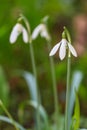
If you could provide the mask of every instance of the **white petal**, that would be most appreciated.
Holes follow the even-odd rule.
[[[74,48],[70,43],[67,43],[70,51],[72,54],[73,55],[76,57],[77,57],[77,53]]]
[[[44,30],[42,31],[41,32],[41,37],[46,38],[46,40],[50,40],[50,37],[47,31],[48,30]]]
[[[10,37],[10,43],[15,43],[19,34],[20,34],[18,31],[19,24],[17,24],[13,27]]]
[[[42,32],[41,30],[41,35],[42,37],[46,37],[47,35],[47,33],[44,29]]]
[[[17,33],[13,32],[11,32],[10,39],[10,43],[15,43],[17,39],[18,35]]]
[[[62,39],[62,42],[60,46],[59,55],[60,59],[63,60],[65,58],[66,54],[66,40],[64,39]]]
[[[23,41],[26,43],[28,43],[28,35],[27,31],[23,26],[22,34],[23,32]]]
[[[49,56],[53,56],[57,51],[61,43],[62,42],[60,42],[56,44],[52,49],[49,55]]]
[[[43,25],[44,24],[41,24],[37,26],[34,30],[32,34],[32,38],[33,40],[37,38],[37,37],[40,33],[41,29],[42,31]]]

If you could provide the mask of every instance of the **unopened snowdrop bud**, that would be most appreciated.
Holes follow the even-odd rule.
[[[27,31],[23,25],[19,23],[18,23],[13,27],[10,37],[10,43],[13,43],[11,44],[15,43],[19,35],[22,34],[23,38],[23,40],[26,44],[28,41],[28,35]]]
[[[40,33],[41,36],[42,37],[49,41],[50,40],[50,36],[47,30],[46,25],[42,23],[43,24],[39,24],[34,30],[32,34],[32,38],[33,40],[37,38]]]
[[[72,45],[71,45],[64,37],[61,41],[54,46],[49,55],[49,56],[53,56],[58,50],[59,48],[59,57],[62,61],[65,57],[66,55],[66,50],[67,46],[68,48],[72,54],[73,56],[77,57],[77,53]]]

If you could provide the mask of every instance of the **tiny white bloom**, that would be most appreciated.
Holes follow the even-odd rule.
[[[61,41],[54,46],[49,55],[49,56],[53,56],[57,51],[59,48],[59,57],[62,61],[65,57],[66,55],[66,47],[68,47],[68,48],[72,54],[73,56],[77,57],[77,53],[73,47],[66,39],[62,39]]]
[[[23,25],[19,23],[18,23],[13,27],[10,37],[10,43],[15,43],[19,35],[22,33],[23,37],[23,40],[26,44],[28,41],[28,35],[27,31]]]
[[[50,37],[45,24],[39,24],[34,30],[32,34],[32,38],[33,40],[37,38],[40,33],[41,37],[46,38],[46,40],[50,40]]]

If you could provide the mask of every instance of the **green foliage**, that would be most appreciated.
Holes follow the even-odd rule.
[[[76,97],[75,90],[78,91],[80,91],[78,90],[82,87],[81,84],[83,77],[83,73],[81,71],[75,70],[77,71],[74,71],[72,78],[71,82],[72,80],[71,85],[70,95],[69,106],[69,112],[68,116],[69,120],[69,126],[70,124],[72,115],[74,106],[75,99]]]
[[[74,114],[72,118],[71,130],[78,130],[80,125],[80,109],[78,96],[76,91],[75,93],[76,97],[75,103]]]
[[[9,118],[5,116],[0,116],[0,121],[1,121],[14,125],[12,120]],[[19,124],[20,123],[15,122],[16,126],[21,130],[27,130],[24,128],[22,128],[24,127]]]
[[[57,39],[61,39],[60,34],[62,30],[63,25],[67,24],[67,26],[71,26],[71,18],[73,18],[73,15],[77,13],[82,10],[82,11],[87,10],[86,0],[84,1],[80,0],[23,0],[12,0],[14,1],[8,0],[3,0],[0,6],[0,11],[2,12],[0,16],[0,64],[4,67],[7,72],[9,76],[8,79],[11,78],[12,72],[13,70],[18,69],[24,69],[28,70],[20,74],[26,81],[30,96],[34,103],[30,103],[36,110],[37,102],[36,104],[37,98],[37,92],[35,82],[35,77],[30,73],[27,72],[32,70],[31,67],[28,45],[25,45],[21,39],[22,38],[18,38],[17,43],[11,46],[9,42],[9,38],[11,30],[14,25],[15,24],[20,13],[23,13],[28,19],[30,23],[31,27],[31,32],[32,32],[35,26],[39,23],[41,18],[46,15],[50,16],[49,30],[51,30],[52,38],[52,44],[56,43]],[[54,105],[52,105],[53,101],[53,96],[51,92],[52,91],[51,84],[51,80],[49,71],[50,69],[48,61],[48,53],[47,46],[43,46],[46,41],[42,41],[40,37],[35,41],[33,42],[35,53],[36,62],[38,74],[39,83],[41,87],[39,88],[42,92],[41,94],[43,105],[49,105],[49,109],[47,106],[47,108],[50,118],[53,113],[53,109]],[[87,83],[87,70],[87,56],[85,53],[81,58],[77,59],[77,61],[71,63],[75,66],[74,67],[80,70],[81,70],[84,75],[83,84],[80,89],[80,93],[81,99],[85,101],[86,103],[87,97],[87,87],[86,89]],[[7,107],[9,103],[9,85],[7,81],[6,76],[3,71],[3,69],[0,65],[0,97],[5,105]],[[61,84],[63,80],[65,83],[66,75],[66,65],[65,61],[63,62],[59,62],[55,65],[56,69],[56,72],[57,82],[61,82]],[[79,126],[79,109],[78,96],[76,96],[76,101],[74,114],[73,121],[73,129],[77,130]],[[0,117],[0,119],[4,121],[11,122],[8,118],[4,117]],[[41,111],[43,117],[46,123],[46,113],[42,112]],[[15,113],[13,107],[10,103],[11,112]],[[75,81],[73,82],[77,84],[77,87],[79,83],[74,80]],[[53,126],[53,122],[51,122],[49,126]],[[73,105],[73,103],[74,95],[71,101]],[[57,59],[58,61],[58,56],[56,56],[55,63]],[[63,104],[63,108],[62,108],[64,111],[64,101]],[[21,130],[25,130],[24,128],[20,128]],[[62,92],[64,92],[64,90],[62,87]],[[72,66],[72,72],[74,68]],[[14,85],[16,89],[18,87]],[[52,121],[51,117],[49,120]],[[54,121],[54,126],[55,124],[55,119]],[[12,87],[11,85],[11,89],[13,89]],[[16,99],[12,99],[13,101]],[[64,122],[62,123],[62,127]],[[14,89],[17,91],[19,90]]]
[[[7,107],[9,103],[9,85],[6,79],[6,77],[3,69],[0,65],[0,98]]]
[[[37,91],[35,77],[33,76],[34,75],[26,71],[21,71],[21,75],[22,73],[21,77],[22,75],[27,83],[27,85],[30,95],[31,95],[31,99],[37,102],[38,98],[37,100]]]
[[[21,103],[19,107],[19,113],[20,121],[22,119],[23,121],[24,111],[24,110],[26,106],[30,106],[36,110],[33,111],[36,111],[38,106],[37,102],[33,100],[29,100],[31,101],[26,101]],[[41,116],[41,121],[42,127],[43,125],[45,129],[48,130],[49,126],[48,116],[43,106],[40,104],[39,108],[40,118]],[[36,115],[35,114],[34,112],[34,119]]]

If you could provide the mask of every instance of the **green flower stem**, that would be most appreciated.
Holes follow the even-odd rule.
[[[41,130],[40,125],[40,117],[39,108],[40,104],[39,97],[38,85],[37,78],[37,74],[35,61],[34,52],[32,41],[31,35],[30,26],[28,21],[25,16],[22,15],[21,17],[22,17],[26,26],[29,36],[29,42],[30,52],[32,65],[33,71],[35,78],[36,82],[37,94],[37,129],[40,130]]]
[[[34,76],[35,76],[36,83],[37,93],[37,124],[38,130],[41,130],[40,125],[40,119],[39,106],[40,106],[39,95],[38,87],[37,76],[36,66],[35,63],[34,52],[33,48],[32,43],[28,44],[30,45],[30,51],[32,64]]]
[[[49,57],[50,59],[50,65],[52,78],[53,89],[54,99],[55,115],[56,125],[56,129],[58,130],[59,126],[58,127],[59,124],[59,120],[58,122],[59,116],[58,118],[59,114],[58,101],[58,95],[57,91],[59,90],[57,90],[56,81],[55,73],[54,64],[53,57]],[[49,40],[47,43],[48,43],[48,50],[52,49],[51,48],[51,45]]]
[[[70,69],[71,63],[71,59],[72,58],[68,57],[67,64],[67,78],[66,91],[66,102],[65,115],[65,130],[68,130],[69,126],[68,128],[68,113],[69,107],[68,109],[69,103],[69,98],[70,94],[69,96],[70,92]]]
[[[19,129],[16,124],[14,120],[4,105],[0,99],[0,106],[1,106],[3,110],[6,114],[11,120],[12,121],[14,126],[16,130],[20,130]]]
[[[69,121],[68,120],[68,116],[69,104],[70,90],[70,77],[71,63],[71,55],[70,50],[68,50],[68,54],[67,67],[67,77],[66,90],[66,102],[65,115],[65,130],[68,130],[69,128],[68,124],[69,125],[68,123]],[[71,37],[69,32],[65,26],[64,29],[68,40],[69,42],[70,44],[71,42]]]

